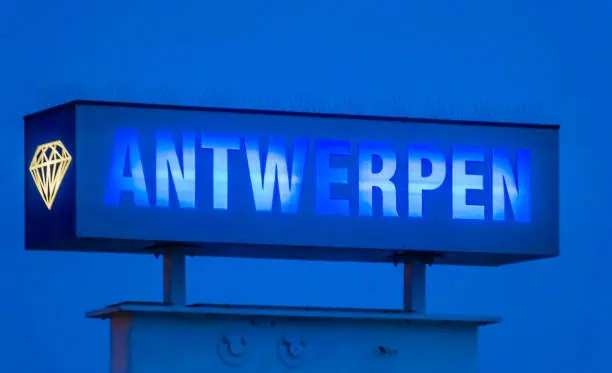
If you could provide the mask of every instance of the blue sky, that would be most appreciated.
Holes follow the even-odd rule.
[[[108,368],[108,323],[83,318],[85,311],[122,300],[160,300],[161,262],[151,257],[23,251],[23,114],[76,98],[157,103],[469,119],[561,123],[561,257],[501,268],[434,268],[429,271],[428,309],[435,313],[498,314],[506,319],[501,325],[481,329],[481,372],[608,372],[612,333],[610,289],[612,285],[610,219],[612,181],[608,140],[612,134],[610,103],[612,99],[612,5],[604,1],[450,1],[329,1],[229,0],[221,2],[124,1],[87,2],[68,0],[49,2],[26,0],[0,3],[0,99],[1,146],[4,152],[0,234],[4,254],[1,261],[0,354],[6,372],[106,372]],[[197,302],[401,308],[401,270],[388,265],[204,259],[189,260],[189,301]]]

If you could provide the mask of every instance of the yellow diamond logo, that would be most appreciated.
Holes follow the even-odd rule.
[[[30,164],[29,170],[36,186],[46,206],[50,210],[57,195],[59,188],[64,177],[72,160],[71,156],[61,141],[58,140],[47,143],[38,146]]]

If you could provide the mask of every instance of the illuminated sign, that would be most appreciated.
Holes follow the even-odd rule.
[[[32,158],[29,168],[30,173],[40,195],[47,208],[51,209],[65,175],[72,160],[72,157],[60,140],[56,140],[38,146]]]
[[[205,208],[229,211],[230,200],[229,183],[249,181],[252,212],[271,212],[285,214],[297,214],[311,210],[317,215],[403,217],[424,219],[427,209],[423,196],[440,188],[445,182],[450,183],[450,197],[442,199],[452,202],[447,219],[530,222],[531,211],[530,190],[531,179],[530,154],[529,149],[518,149],[512,153],[509,149],[459,146],[446,150],[422,144],[404,144],[406,158],[398,161],[398,150],[383,142],[354,142],[338,140],[289,139],[282,137],[244,137],[224,134],[158,131],[146,134],[154,138],[155,152],[154,167],[146,167],[141,155],[139,134],[137,130],[121,128],[116,130],[105,200],[106,206],[118,206],[124,198],[133,206],[170,208],[170,194],[176,194],[176,208]],[[206,151],[212,154],[210,168],[212,183],[209,188],[198,188],[196,165],[199,153]],[[247,175],[233,175],[228,159],[231,152],[238,152],[244,166],[236,165],[236,171]],[[314,186],[314,198],[301,198],[303,184]],[[487,196],[469,204],[467,196],[471,193]],[[332,191],[336,187],[345,187],[345,194],[334,198]],[[334,157],[345,158],[343,166],[331,167]],[[485,171],[468,173],[469,164],[481,167]],[[406,193],[408,198],[399,198],[406,206],[398,206],[398,190]],[[302,201],[314,201],[314,206],[301,206]],[[358,203],[351,204],[351,196],[357,196]],[[405,165],[405,170],[398,170],[398,163]],[[485,186],[485,174],[491,177]],[[432,199],[441,197],[432,192]],[[212,198],[212,204],[204,202]],[[147,176],[145,169],[152,171]]]
[[[54,136],[71,143],[75,165],[65,197],[63,207],[44,212],[35,208],[33,198],[26,198],[26,225],[38,234],[26,236],[26,247],[33,249],[130,252],[145,252],[170,244],[187,244],[194,255],[207,255],[372,261],[396,260],[400,255],[424,255],[435,263],[479,265],[498,265],[558,255],[558,127],[549,125],[518,125],[503,123],[467,123],[450,121],[194,108],[89,102],[74,102],[26,117],[26,153],[34,147],[33,143]],[[34,226],[38,220],[51,213],[64,214],[67,222],[58,228],[62,235]]]

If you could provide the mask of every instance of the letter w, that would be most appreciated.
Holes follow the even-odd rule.
[[[265,157],[265,165],[262,165],[259,142],[256,137],[245,138],[245,145],[250,177],[256,210],[272,212],[275,189],[278,189],[281,212],[296,213],[298,208],[305,164],[308,148],[308,140],[295,140],[293,146],[293,153],[291,170],[288,169],[285,138],[269,138],[267,155]]]

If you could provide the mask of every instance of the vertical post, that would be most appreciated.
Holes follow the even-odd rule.
[[[175,305],[185,305],[186,301],[186,266],[185,255],[181,250],[175,249],[171,249],[164,252],[163,257],[163,297],[164,303]]]
[[[426,267],[425,263],[414,261],[408,261],[404,263],[404,310],[421,313],[425,313],[426,294]]]

